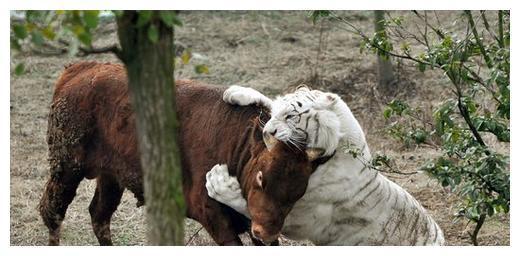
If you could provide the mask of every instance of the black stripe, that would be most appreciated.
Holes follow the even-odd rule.
[[[425,231],[429,233],[428,230],[428,222],[424,221],[423,224],[423,226],[424,228],[422,233],[424,234]],[[426,238],[423,244],[424,245],[425,245],[428,239]],[[426,215],[425,217],[428,219]]]
[[[309,122],[309,119],[312,117],[309,115],[306,120],[305,131],[307,131]]]
[[[390,183],[387,183],[388,185],[389,192],[387,198],[386,196],[385,201],[388,201],[393,194],[392,192],[393,192],[392,188]]]
[[[402,210],[401,210],[398,218],[399,220],[393,230],[391,234],[389,235],[393,236],[397,229],[400,225],[404,218],[404,217],[406,210],[406,202],[405,200],[405,204]],[[398,238],[401,239],[401,236]]]
[[[383,192],[381,192],[377,195],[375,196],[380,198],[379,199],[379,200],[374,203],[368,210],[367,208],[367,213],[374,209],[379,203],[383,201],[383,197],[382,196]]]
[[[379,195],[381,196],[379,200],[370,208],[367,210],[369,211],[373,210],[380,202],[384,201],[386,202],[388,197],[389,200],[389,196],[393,193],[390,192],[392,191],[390,187],[391,186],[387,186],[387,195],[390,195],[386,198],[383,197],[383,193],[382,191]],[[387,183],[386,183],[387,185],[389,184]]]
[[[310,100],[312,101],[310,102],[314,102],[314,98],[313,98],[307,94],[308,95],[304,95]]]
[[[356,197],[359,193],[368,187],[377,177],[378,173],[376,172],[375,171],[375,175],[358,190],[352,197],[352,199]],[[366,165],[362,170],[366,169],[367,167]]]
[[[413,228],[413,240],[412,245],[416,245],[418,238],[418,234],[417,236],[418,227],[417,229],[416,225],[419,220],[421,216],[421,215],[422,214],[418,213],[415,224],[414,224],[412,228]]]
[[[293,103],[289,104],[294,108],[293,111],[298,112],[296,106],[293,105]]]
[[[419,216],[421,215],[414,210],[414,213],[416,213],[416,219],[415,217],[414,222],[411,222],[411,224],[408,229],[409,230],[410,230],[409,234],[406,236],[410,236],[412,231],[413,231],[413,229],[417,223],[418,221]]]
[[[366,193],[368,194],[364,196],[363,199],[359,200],[359,202],[363,202],[374,192],[378,189],[381,183],[382,182],[378,182],[378,184],[368,193]]]
[[[435,223],[434,221],[433,226],[435,231],[435,235],[433,241],[433,242],[437,242],[436,241],[438,237],[438,229],[436,224]]]
[[[314,116],[314,118],[317,124],[316,132],[315,137],[314,144],[317,145],[318,145],[318,138],[320,126],[320,123],[318,118],[318,114],[317,112]]]

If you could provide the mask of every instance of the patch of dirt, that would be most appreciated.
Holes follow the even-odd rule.
[[[421,73],[409,67],[401,66],[397,67],[399,80],[391,97],[379,95],[376,89],[375,59],[374,55],[359,53],[359,38],[329,22],[324,23],[322,30],[322,45],[319,44],[320,25],[314,26],[306,17],[307,13],[302,11],[191,11],[180,14],[185,26],[176,29],[176,42],[193,51],[192,64],[178,67],[175,74],[176,78],[196,79],[215,84],[229,85],[238,84],[253,87],[271,96],[290,91],[299,84],[305,83],[314,88],[337,93],[345,100],[364,129],[372,152],[382,152],[392,157],[403,172],[417,171],[423,162],[439,153],[430,149],[402,147],[384,134],[385,121],[381,112],[387,102],[395,97],[430,110],[447,96],[447,82],[440,73],[432,71]],[[113,55],[105,54],[80,58],[65,56],[42,56],[31,54],[13,55],[11,56],[12,70],[20,61],[24,62],[28,72],[22,76],[15,76],[11,69],[10,90],[10,145],[11,149],[10,160],[10,245],[45,245],[47,241],[47,230],[40,218],[36,208],[42,193],[48,174],[46,135],[47,119],[54,83],[66,64],[82,60],[119,62]],[[422,173],[412,175],[387,174],[389,178],[405,188],[430,212],[443,230],[448,245],[470,245],[468,233],[474,224],[467,225],[466,220],[454,218],[459,198]],[[76,198],[69,208],[63,224],[61,244],[66,245],[98,245],[91,228],[88,205],[95,189],[95,181],[84,180],[78,189]],[[144,245],[146,229],[144,217],[144,208],[136,208],[134,196],[126,191],[112,222],[113,241],[117,245]],[[510,245],[509,215],[501,215],[489,219],[484,225],[479,237],[481,245]],[[197,222],[187,219],[185,241],[192,245],[216,245]],[[368,11],[342,12],[349,21],[368,33],[372,31],[372,12]],[[115,23],[104,23],[97,34],[96,46],[108,45],[117,41]],[[442,21],[450,23],[459,16],[454,12],[438,12]],[[195,64],[206,64],[210,70],[210,74],[197,74],[192,70]],[[282,240],[282,245],[310,245],[309,242]],[[406,18],[413,18],[406,12],[392,12],[393,16],[402,15]],[[250,244],[248,235],[242,235],[243,241]]]

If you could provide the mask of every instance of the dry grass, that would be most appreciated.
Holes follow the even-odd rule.
[[[358,38],[328,23],[324,24],[323,42],[320,59],[317,58],[319,35],[319,26],[314,26],[305,18],[306,12],[267,12],[263,11],[239,12],[218,12],[196,11],[181,15],[185,26],[176,30],[176,40],[203,57],[192,60],[194,64],[203,63],[209,66],[211,72],[208,76],[195,74],[190,65],[177,68],[176,77],[202,80],[210,83],[227,85],[238,84],[254,87],[270,95],[281,93],[302,82],[307,82],[314,87],[340,94],[350,107],[366,132],[372,152],[380,151],[395,158],[402,171],[416,171],[424,160],[436,154],[434,150],[402,148],[384,135],[383,129],[385,125],[381,111],[387,99],[375,92],[374,55],[359,54]],[[45,139],[48,109],[52,94],[53,84],[65,65],[81,59],[66,56],[48,57],[25,54],[11,57],[12,63],[25,62],[29,72],[22,77],[11,76],[11,121],[10,125],[11,155],[11,198],[10,203],[11,245],[44,245],[47,241],[47,232],[36,210],[48,174],[47,148]],[[448,245],[470,245],[467,233],[472,227],[463,220],[457,221],[453,216],[457,208],[458,198],[422,173],[409,176],[389,175],[391,179],[407,189],[429,210],[444,231]],[[423,74],[403,66],[400,70],[399,90],[395,95],[430,110],[444,97],[448,83],[439,73],[430,71]],[[62,245],[97,245],[96,240],[90,225],[90,217],[87,209],[95,186],[94,182],[85,180],[80,186],[75,200],[69,208],[62,230]],[[113,219],[112,224],[114,243],[118,245],[143,245],[146,241],[145,237],[146,229],[142,208],[136,208],[132,193],[125,192],[122,202]],[[483,245],[509,245],[509,215],[490,218],[481,231],[480,240]],[[215,245],[207,233],[194,221],[186,220],[186,241],[191,240],[189,245]],[[372,30],[371,12],[348,12],[350,20],[368,32]],[[114,23],[104,25],[99,31],[96,45],[104,45],[116,40]],[[117,61],[112,55],[99,55],[81,58],[100,61]],[[456,18],[456,14],[444,11],[441,18],[448,22]],[[282,245],[307,245],[310,243],[289,241],[284,239]],[[509,153],[508,144],[503,150]],[[243,235],[244,242],[249,240]]]

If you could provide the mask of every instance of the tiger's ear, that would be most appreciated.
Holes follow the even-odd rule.
[[[305,84],[301,84],[299,85],[295,88],[294,92],[301,91],[311,91],[311,88]]]
[[[332,106],[337,102],[341,100],[340,99],[339,95],[332,93],[327,93],[329,92],[325,93],[321,93],[318,97],[317,101],[316,102],[316,106],[320,108],[328,108]]]

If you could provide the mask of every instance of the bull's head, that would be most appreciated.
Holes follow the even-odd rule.
[[[319,150],[312,150],[302,151],[278,141],[271,143],[269,151],[262,141],[262,132],[258,124],[256,124],[252,136],[251,159],[245,166],[243,170],[247,177],[243,182],[243,186],[252,223],[251,231],[253,236],[267,243],[274,241],[279,235],[286,217],[298,199],[300,199],[305,193],[310,176],[317,166],[314,161],[320,156]]]

